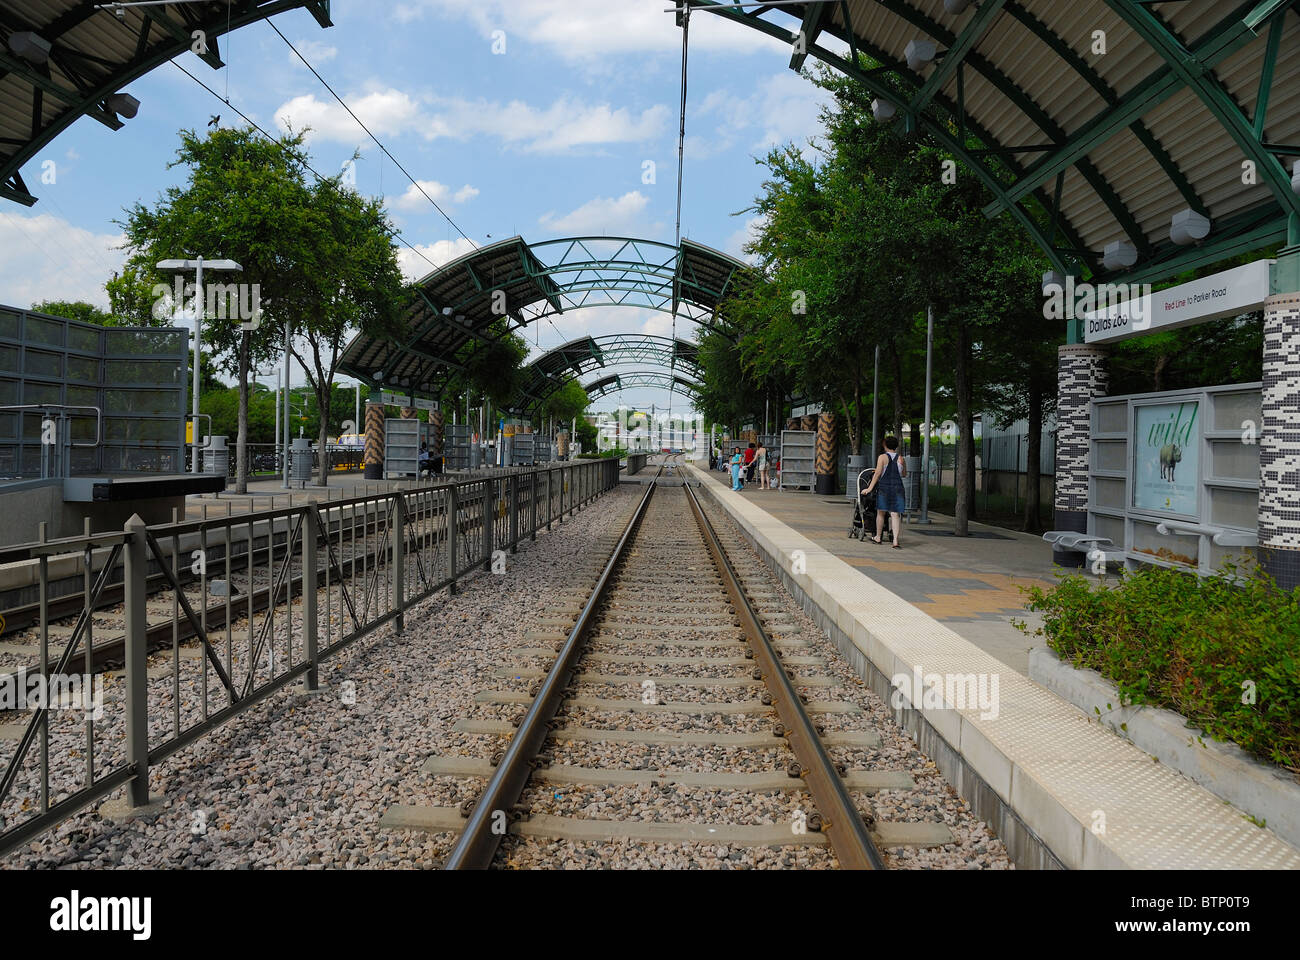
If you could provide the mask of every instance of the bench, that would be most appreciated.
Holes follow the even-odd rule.
[[[1115,546],[1110,538],[1069,531],[1049,531],[1042,534],[1042,539],[1058,549],[1084,553],[1094,573],[1099,573],[1098,562],[1103,565],[1110,562],[1121,562],[1125,559],[1122,551],[1107,552],[1104,548]]]

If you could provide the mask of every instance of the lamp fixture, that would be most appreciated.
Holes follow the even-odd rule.
[[[1102,265],[1108,270],[1131,267],[1137,260],[1137,250],[1133,245],[1124,241],[1116,241],[1104,247]]]
[[[1210,231],[1211,224],[1208,218],[1191,209],[1187,208],[1174,215],[1171,220],[1171,224],[1169,234],[1171,241],[1180,246],[1186,246],[1204,239]]]
[[[935,42],[930,40],[914,40],[908,43],[905,49],[905,58],[910,69],[917,72],[934,61],[937,53],[937,48]]]
[[[52,47],[51,43],[33,31],[21,31],[13,34],[9,37],[8,44],[10,50],[17,56],[31,64],[38,66],[44,65],[47,61]]]

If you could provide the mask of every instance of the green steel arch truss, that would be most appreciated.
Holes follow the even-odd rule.
[[[713,326],[718,308],[752,273],[748,265],[719,251],[685,239],[679,247],[650,240],[614,237],[588,237],[557,239],[531,244],[516,236],[482,248],[437,269],[418,282],[405,321],[405,332],[397,338],[360,334],[349,343],[340,362],[340,372],[373,385],[438,399],[455,372],[482,346],[531,324],[571,310],[614,305],[672,313],[694,323]],[[645,344],[634,348],[635,338],[624,338],[617,344],[598,345],[623,352],[650,347],[643,345],[660,338],[640,338]],[[683,361],[687,344],[667,353],[670,370]],[[560,363],[575,346],[566,343],[547,363]],[[520,407],[537,404],[539,397],[530,394],[520,398]],[[549,396],[548,382],[536,381],[536,388]]]
[[[692,398],[698,395],[698,385],[702,379],[697,344],[685,340],[645,334],[618,334],[576,339],[546,352],[530,364],[528,382],[510,408],[519,413],[535,412],[557,390],[569,380],[581,377],[596,370],[611,367],[635,365],[642,369],[647,365],[664,370],[663,382],[654,384],[672,390],[679,372],[682,389],[690,389]],[[639,372],[607,375],[591,384],[603,395],[619,388],[620,379],[624,387],[633,385],[630,377],[646,375]],[[637,381],[635,385],[648,386],[653,384]]]

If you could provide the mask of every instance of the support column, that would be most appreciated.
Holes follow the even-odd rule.
[[[440,409],[431,410],[430,417],[433,429],[433,447],[432,454],[436,457],[443,457],[445,448],[445,413]]]
[[[1059,386],[1055,492],[1054,529],[1082,533],[1087,529],[1089,450],[1091,401],[1105,395],[1108,388],[1107,347],[1082,344],[1066,344],[1058,347],[1058,376]],[[1053,561],[1063,567],[1082,567],[1086,556],[1079,552],[1053,550]]]
[[[376,402],[366,402],[364,458],[364,479],[369,480],[382,480],[384,475],[385,445],[385,432],[384,404]]]
[[[1264,309],[1262,423],[1259,435],[1260,484],[1258,512],[1258,558],[1261,569],[1273,577],[1281,588],[1289,591],[1300,585],[1300,292],[1274,294],[1266,300]]]
[[[802,429],[802,422],[800,418],[791,418],[786,421],[785,430],[790,431],[797,431]]]
[[[804,415],[801,420],[801,425],[798,429],[810,432],[816,430],[818,425],[818,416],[814,414]]]
[[[830,412],[822,412],[818,419],[815,464],[815,491],[819,494],[834,494],[837,486],[837,472],[836,415]]]

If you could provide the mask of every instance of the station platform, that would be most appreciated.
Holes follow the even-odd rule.
[[[921,611],[943,623],[965,639],[1022,674],[1028,675],[1029,650],[1036,645],[1034,638],[1010,625],[1013,618],[1037,627],[1042,618],[1024,609],[1020,586],[1052,586],[1051,549],[1038,536],[972,522],[970,538],[955,538],[953,518],[931,512],[929,525],[905,522],[900,536],[901,550],[891,549],[888,537],[883,545],[848,537],[855,510],[847,498],[767,489],[749,484],[740,495]],[[719,484],[728,489],[728,479],[718,472]],[[871,526],[868,536],[874,535],[874,517]]]
[[[918,535],[914,526],[904,527],[901,551],[847,538],[853,507],[808,493],[750,490],[734,493],[724,475],[691,465],[687,468],[750,538],[759,553],[829,636],[961,795],[1006,843],[1014,861],[1021,867],[1085,869],[1300,869],[1300,851],[1203,787],[1161,763],[1016,669],[1008,619],[1020,615],[1014,583],[1033,579],[1051,583],[1050,554],[1038,540],[1035,549],[1011,532],[993,530],[1008,540]],[[961,678],[975,678],[996,694],[990,704],[961,702]],[[1020,633],[1025,648],[1038,644]]]

